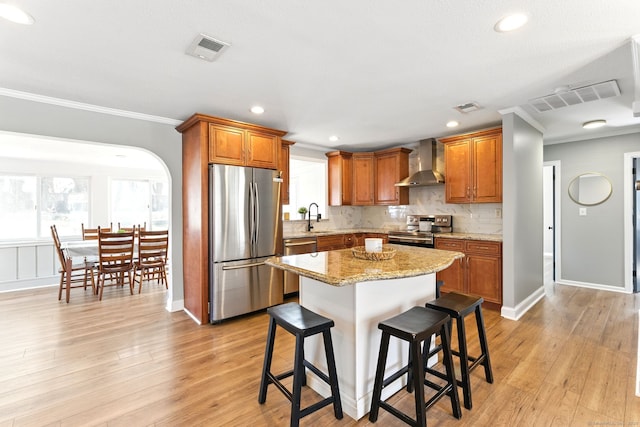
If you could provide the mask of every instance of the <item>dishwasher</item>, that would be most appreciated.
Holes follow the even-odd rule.
[[[284,256],[317,252],[317,245],[315,237],[306,237],[302,238],[292,238],[284,239]],[[299,291],[299,277],[296,273],[286,272],[284,274],[284,294],[290,294]]]

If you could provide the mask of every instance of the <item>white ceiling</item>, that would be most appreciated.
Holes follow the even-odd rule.
[[[250,122],[288,131],[287,139],[322,149],[375,149],[477,129],[501,122],[500,111],[520,106],[543,126],[546,144],[640,129],[640,118],[633,118],[631,105],[640,82],[634,82],[631,37],[640,33],[640,0],[487,1],[391,0],[260,1],[252,0],[140,0],[136,1],[76,0],[54,1],[12,0],[36,18],[33,26],[22,26],[5,21],[0,21],[0,88],[56,98],[181,121],[196,112]],[[527,103],[530,99],[550,94],[559,86],[579,86],[615,79],[623,93],[618,97],[537,114]],[[185,50],[200,32],[230,43],[231,47],[211,63],[186,55]],[[497,33],[492,29],[497,19],[516,10],[529,15],[529,24],[515,33]],[[610,126],[595,132],[582,130],[583,121],[605,118]],[[472,101],[484,108],[464,115],[452,107]],[[259,117],[248,111],[253,104],[261,104],[267,111]],[[460,127],[452,130],[444,126],[448,120],[460,121]],[[327,140],[333,134],[340,136],[338,143]]]

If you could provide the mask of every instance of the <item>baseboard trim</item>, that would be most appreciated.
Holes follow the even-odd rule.
[[[508,319],[513,320],[518,320],[532,307],[545,296],[544,285],[535,291],[524,300],[513,308],[503,306],[501,310],[501,316]]]
[[[557,280],[555,283],[560,285],[571,286],[600,290],[615,292],[624,293],[628,293],[626,294],[632,293],[625,289],[625,287],[620,287],[608,285],[584,282],[565,280]]]

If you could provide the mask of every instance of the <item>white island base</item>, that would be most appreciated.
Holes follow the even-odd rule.
[[[435,273],[405,278],[361,282],[351,285],[335,286],[306,277],[300,277],[299,301],[302,306],[334,320],[335,326],[331,330],[343,411],[352,418],[359,419],[369,412],[375,376],[381,333],[377,326],[379,322],[405,311],[414,306],[423,306],[426,302],[435,298]],[[387,362],[387,375],[399,369],[406,364],[408,355],[408,343],[391,337]],[[326,372],[326,363],[321,334],[305,339],[305,358]],[[330,396],[330,390],[327,384],[308,371],[307,377],[309,386],[324,397]],[[383,389],[382,398],[386,399],[399,390],[406,382],[406,376]]]

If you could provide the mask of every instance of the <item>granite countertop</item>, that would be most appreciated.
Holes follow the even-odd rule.
[[[449,238],[467,240],[482,240],[487,241],[502,242],[502,234],[489,234],[471,233],[467,233],[453,232],[451,233],[439,233],[434,235],[434,237],[439,238]]]
[[[283,238],[287,239],[292,238],[315,237],[317,236],[328,235],[349,234],[354,233],[379,233],[386,234],[391,230],[384,229],[362,228],[358,228],[356,229],[344,229],[326,230],[310,231],[312,232],[304,231],[291,231],[283,233]]]
[[[336,286],[350,285],[359,282],[410,277],[438,272],[450,266],[456,259],[463,258],[464,254],[459,252],[395,245],[384,245],[396,249],[396,255],[391,260],[376,261],[357,259],[353,254],[351,249],[346,249],[306,254],[277,257],[270,257],[265,264]]]

